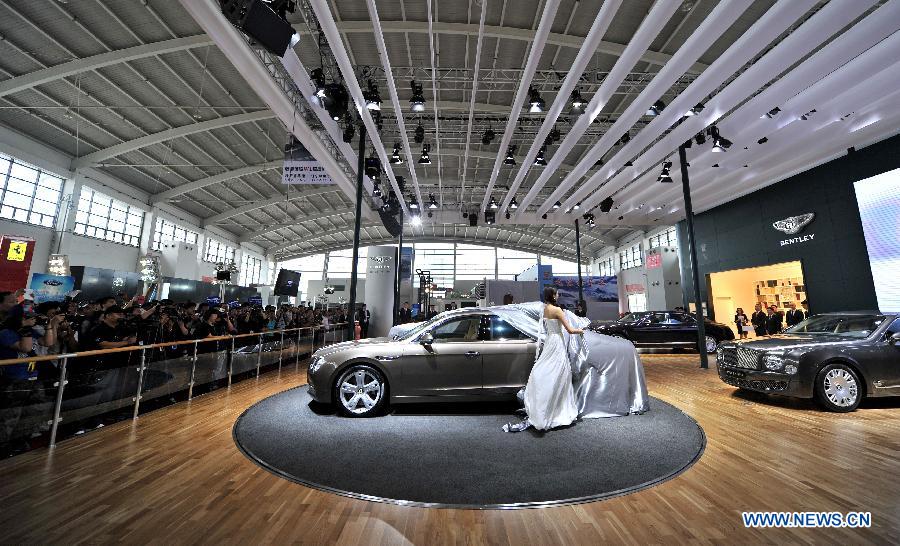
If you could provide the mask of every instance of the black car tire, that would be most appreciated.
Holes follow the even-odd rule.
[[[334,400],[339,413],[349,417],[370,417],[378,414],[385,407],[388,394],[388,384],[382,373],[376,367],[366,364],[355,364],[349,366],[339,374],[334,386]]]
[[[832,363],[823,367],[816,376],[814,388],[816,401],[825,409],[829,411],[843,413],[855,411],[861,402],[864,395],[864,387],[857,372],[845,364],[839,363]]]

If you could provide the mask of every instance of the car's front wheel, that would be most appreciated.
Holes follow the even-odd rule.
[[[852,412],[860,405],[863,393],[861,382],[856,372],[846,365],[839,363],[833,363],[822,368],[815,379],[815,393],[817,401],[827,410],[837,412]]]
[[[386,403],[387,385],[385,378],[379,370],[372,366],[364,364],[356,364],[348,367],[345,371],[341,373],[335,385],[335,399],[341,412],[352,417],[367,417],[377,414]]]

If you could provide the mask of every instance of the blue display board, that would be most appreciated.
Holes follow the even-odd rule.
[[[36,273],[32,275],[29,287],[34,292],[34,302],[38,304],[49,301],[64,301],[67,293],[71,292],[74,288],[74,277],[70,276],[58,276]]]
[[[584,299],[588,302],[618,302],[617,276],[582,276]],[[578,276],[554,276],[552,282],[558,291],[559,303],[566,306],[573,307],[578,303]]]

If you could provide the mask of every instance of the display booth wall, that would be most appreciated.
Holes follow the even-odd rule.
[[[810,311],[814,313],[878,308],[868,256],[853,184],[857,181],[900,167],[900,137],[894,137],[804,172],[695,216],[695,229],[702,298],[709,306],[707,276],[711,273],[801,260]],[[789,235],[775,229],[772,223],[807,213],[815,213],[815,219],[798,233]],[[692,274],[687,243],[680,246],[685,304],[692,299]],[[686,224],[682,221],[678,224],[680,241],[687,242]]]

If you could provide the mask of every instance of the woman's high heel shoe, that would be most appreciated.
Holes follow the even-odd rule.
[[[531,425],[528,419],[526,419],[516,424],[510,423],[503,425],[502,430],[505,432],[520,432],[527,429]]]

